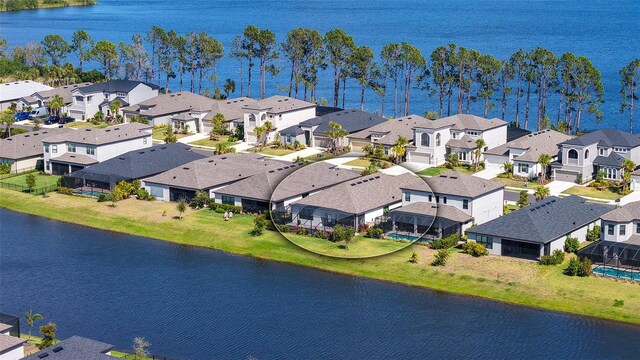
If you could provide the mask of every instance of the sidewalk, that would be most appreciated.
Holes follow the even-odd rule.
[[[274,159],[286,161],[293,161],[297,158],[299,157],[304,158],[318,154],[323,152],[323,149],[314,147],[310,147],[312,148],[306,148],[286,155],[274,157]]]
[[[181,143],[188,144],[188,143],[208,138],[210,134],[204,133],[198,133],[196,134],[180,138],[177,141]]]

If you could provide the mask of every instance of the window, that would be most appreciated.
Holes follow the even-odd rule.
[[[76,145],[74,144],[70,144],[66,147],[68,148],[68,152],[72,152],[75,153],[76,151]]]
[[[56,152],[57,154],[57,145],[52,145],[51,148],[51,152],[55,154]]]
[[[578,152],[574,149],[570,149],[568,153],[568,158],[571,159],[578,159]]]
[[[145,144],[145,146],[148,142],[148,140],[145,136],[145,138],[143,138],[143,144]]]
[[[121,97],[123,98],[127,96],[127,93],[123,92],[118,92],[117,91],[116,96]]]
[[[87,103],[91,103],[92,101],[93,96],[87,96]]]
[[[388,146],[384,146],[384,153],[385,155],[389,155],[389,153],[390,147]]]
[[[589,159],[589,151],[587,148],[585,151],[584,157],[585,159]]]
[[[484,236],[476,236],[476,242],[477,242],[484,245],[486,249],[492,249],[493,242],[493,238],[492,237]]]
[[[610,168],[603,168],[601,169],[605,174],[605,178],[614,180],[618,179],[618,169]]]
[[[83,102],[84,98],[81,96],[75,96],[76,103],[77,102]]]
[[[463,208],[464,210],[468,210],[469,206],[469,202],[468,199],[463,199]]]
[[[222,195],[222,203],[224,204],[231,205],[235,205],[235,198],[232,196]]]
[[[437,194],[435,197],[436,201],[436,203],[439,203],[440,202],[440,198]]]
[[[636,225],[636,233],[639,234],[640,234],[640,223],[639,221]]]
[[[467,135],[472,136],[478,136],[479,134],[479,132],[475,131],[467,131]]]
[[[608,235],[614,235],[615,227],[614,225],[607,225]]]
[[[407,191],[407,192],[404,193],[404,197],[405,201],[410,202],[411,200],[411,193]]]
[[[300,219],[311,220],[313,220],[313,215],[314,209],[309,207],[302,208],[298,215]]]
[[[50,152],[50,148],[49,145],[45,145],[45,153],[49,153]]]
[[[431,202],[432,202],[432,195],[428,195],[428,201]]]
[[[530,165],[526,164],[519,163],[518,166],[518,172],[523,173],[528,173],[529,171],[529,166]]]
[[[599,150],[599,154],[600,156],[604,156],[605,152],[605,150],[606,149],[602,148],[597,149]]]
[[[436,145],[437,147],[441,146],[441,135],[442,134],[438,133],[436,135]]]
[[[453,139],[457,139],[458,133],[454,132],[451,134]]]
[[[615,152],[622,153],[627,153],[627,148],[615,147],[614,150]]]
[[[425,133],[422,133],[421,136],[421,146],[429,147],[430,145],[430,139],[429,134]]]
[[[619,226],[619,235],[623,236],[626,235],[626,225],[622,224],[620,225]]]
[[[95,155],[96,153],[96,148],[91,146],[87,146],[86,149],[86,154],[89,155]]]
[[[46,163],[46,170],[50,171],[51,169],[51,163],[52,162],[48,161]]]
[[[445,197],[447,196],[443,197],[443,204],[447,204],[447,197]]]

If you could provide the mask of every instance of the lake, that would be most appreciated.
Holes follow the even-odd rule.
[[[129,349],[134,337],[142,336],[150,341],[153,353],[180,359],[245,359],[252,356],[258,359],[415,358],[532,358],[631,359],[640,352],[640,328],[582,317],[515,306],[468,297],[457,296],[394,284],[334,274],[310,269],[93,229],[0,209],[0,312],[18,315],[32,309],[58,325],[58,338],[80,335],[116,345],[116,349]],[[22,318],[23,331],[28,330]]]
[[[133,33],[144,33],[154,24],[180,33],[205,31],[216,37],[228,48],[233,38],[249,24],[271,29],[281,43],[289,30],[298,27],[315,28],[322,32],[338,27],[351,34],[358,45],[368,45],[377,53],[386,43],[404,41],[416,45],[427,57],[436,46],[454,43],[505,59],[519,48],[529,49],[539,46],[553,50],[558,56],[567,51],[586,56],[600,69],[605,89],[604,120],[599,126],[587,115],[581,124],[588,129],[600,126],[628,130],[628,116],[620,113],[620,87],[619,70],[633,59],[640,57],[640,1],[501,1],[491,0],[479,2],[462,0],[446,1],[429,0],[365,1],[320,0],[300,1],[227,1],[192,0],[187,3],[169,0],[100,0],[97,6],[39,10],[0,14],[1,36],[7,39],[11,46],[40,40],[49,33],[58,33],[69,39],[73,31],[81,28],[90,32],[94,38],[129,42]],[[425,111],[437,109],[437,100],[414,90],[410,112],[423,115]],[[221,82],[226,78],[238,79],[237,62],[224,58],[217,69]],[[327,70],[319,77],[318,98],[332,99],[332,72]],[[289,84],[287,65],[283,60],[279,65],[283,70],[277,78],[268,80],[268,95]],[[346,107],[359,107],[359,88],[353,80],[349,83]],[[374,111],[380,108],[378,96],[369,90],[365,110]],[[549,105],[550,118],[556,121],[555,101]],[[477,103],[472,112],[482,115],[481,104]],[[501,116],[498,105],[489,116]],[[635,121],[636,132],[640,131],[640,121]],[[393,107],[388,100],[386,116]],[[258,84],[254,82],[253,94],[257,94]],[[512,111],[506,120],[514,120]]]

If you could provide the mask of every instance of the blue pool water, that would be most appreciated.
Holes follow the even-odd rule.
[[[386,237],[391,239],[398,240],[410,241],[411,242],[416,241],[420,241],[420,239],[422,238],[408,235],[405,235],[392,233],[390,234],[385,234]]]
[[[617,269],[608,267],[597,267],[592,271],[597,274],[614,277],[623,278],[640,281],[640,272],[621,269]]]

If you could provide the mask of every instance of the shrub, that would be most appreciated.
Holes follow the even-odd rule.
[[[215,199],[209,199],[208,202],[208,206],[213,210],[219,209],[217,208],[223,209],[223,213],[225,211],[230,211],[236,214],[243,212],[242,211],[242,207],[228,204],[215,203]]]
[[[11,169],[11,164],[6,164],[2,163],[4,164],[0,164],[0,174],[6,174],[10,173]]]
[[[255,217],[254,222],[254,229],[249,233],[253,236],[261,236],[263,233],[266,226],[266,222],[267,222],[264,215],[260,214]]]
[[[220,213],[221,214],[226,212],[226,210],[222,208],[216,208],[213,210],[217,213]]]
[[[469,241],[464,244],[462,248],[464,253],[466,253],[475,257],[483,256],[488,255],[488,251],[484,245],[474,241]]]
[[[195,196],[190,200],[189,205],[191,207],[195,209],[201,209],[205,207],[209,199],[208,195],[205,192],[201,191],[196,191]]]
[[[591,275],[593,271],[592,268],[592,263],[590,259],[586,258],[585,258],[580,261],[580,267],[577,275],[581,277],[586,277]]]
[[[68,187],[58,187],[56,191],[61,194],[66,195],[73,195],[73,189]]]
[[[287,225],[278,225],[277,227],[280,232],[286,233],[291,232],[291,226]]]
[[[105,202],[110,201],[110,194],[105,194],[103,193],[99,195],[97,199],[97,202]]]
[[[579,272],[581,267],[581,263],[579,259],[574,257],[572,258],[571,258],[568,264],[568,266],[565,270],[565,274],[569,275],[570,276],[577,276]]]
[[[446,263],[450,255],[447,249],[439,249],[436,253],[434,257],[434,261],[430,264],[433,266],[442,266],[446,265]]]
[[[541,257],[540,260],[540,264],[543,265],[557,265],[561,264],[564,260],[565,255],[563,251],[558,249],[557,249],[553,251],[552,255],[546,255]]]
[[[299,235],[308,235],[309,232],[307,228],[301,227],[300,227],[296,230],[296,234]]]
[[[417,263],[419,258],[418,259],[418,254],[415,252],[413,252],[409,260],[409,262],[413,263]]]
[[[352,240],[355,235],[355,229],[352,227],[340,225],[336,225],[333,229],[333,231],[330,236],[330,240],[334,242],[343,241],[348,242]]]
[[[592,228],[594,229],[588,230],[586,240],[589,241],[596,241],[600,239],[601,227],[597,225]]]
[[[380,228],[370,227],[366,229],[366,232],[365,237],[370,238],[376,238],[378,239],[383,237],[384,231],[384,230]]]
[[[459,238],[458,234],[454,234],[444,238],[438,239],[433,241],[429,246],[433,249],[447,249],[456,246],[458,242]]]
[[[328,235],[329,236],[325,231],[316,231],[315,233],[315,237],[321,239],[328,239]]]
[[[137,194],[136,195],[137,199],[146,201],[150,201],[155,200],[155,197],[151,195],[150,194],[146,189],[142,188],[141,188],[137,190]]]
[[[579,240],[576,238],[567,236],[564,247],[566,252],[570,253],[574,253],[578,250],[579,246]]]
[[[367,231],[369,227],[369,225],[365,224],[360,224],[358,227],[358,233],[362,233]]]

